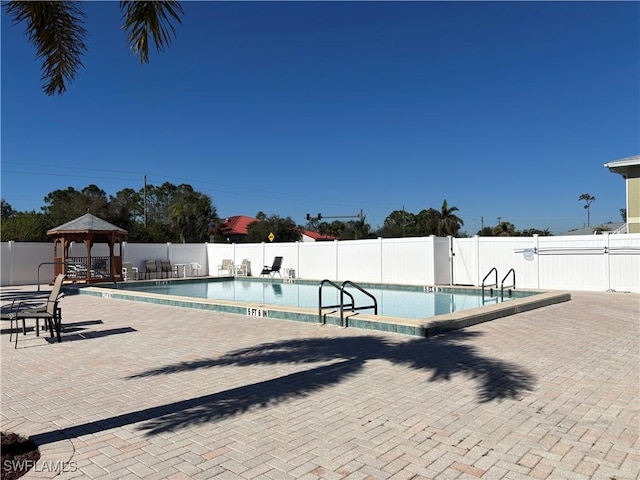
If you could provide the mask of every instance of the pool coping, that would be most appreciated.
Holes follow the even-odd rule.
[[[81,294],[121,300],[125,300],[238,314],[242,315],[303,322],[320,325],[331,325],[381,331],[407,335],[425,337],[463,328],[523,312],[571,300],[571,293],[562,291],[541,291],[533,289],[525,289],[533,295],[519,298],[513,298],[508,301],[422,319],[416,319],[367,314],[358,312],[345,312],[343,325],[338,311],[325,313],[320,317],[317,309],[214,299],[204,299],[181,296],[171,296],[145,292],[127,291],[97,285],[79,286],[65,287],[65,294]],[[397,285],[401,288],[423,288],[433,291],[448,290],[457,290],[461,292],[482,292],[479,287],[439,285],[429,286]],[[225,280],[232,277],[198,277],[198,281]],[[155,279],[146,282],[174,282],[186,281],[190,279]],[[263,281],[282,281],[270,279],[253,279]]]

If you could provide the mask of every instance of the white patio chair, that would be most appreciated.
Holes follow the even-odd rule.
[[[131,280],[138,280],[138,267],[133,267],[131,262],[122,262],[122,277],[124,281]]]
[[[234,266],[233,275],[236,276],[250,276],[251,274],[251,262],[247,259],[243,259],[241,264],[240,265],[236,265]]]

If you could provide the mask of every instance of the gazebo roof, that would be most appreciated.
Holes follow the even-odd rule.
[[[117,233],[122,235],[126,235],[127,231],[120,228],[89,213],[81,216],[64,224],[47,231],[47,235],[54,235],[64,233],[79,233],[83,232],[106,233]]]

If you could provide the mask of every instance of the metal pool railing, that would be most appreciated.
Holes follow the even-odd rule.
[[[344,319],[344,313],[345,307],[352,312],[360,310],[374,309],[374,314],[378,315],[377,301],[375,297],[369,292],[360,286],[353,282],[348,280],[343,282],[340,286],[330,280],[326,279],[320,283],[319,290],[319,306],[318,323],[326,323],[326,314],[322,316],[322,309],[339,308],[340,312],[340,326],[342,327],[346,326]],[[322,290],[325,285],[330,285],[339,290],[340,294],[340,302],[335,305],[323,305],[322,300]],[[345,289],[348,285],[360,291],[373,300],[373,305],[369,305],[356,307],[354,297]],[[351,303],[345,304],[344,297],[346,295],[351,299]]]

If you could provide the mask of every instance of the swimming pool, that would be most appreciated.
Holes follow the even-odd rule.
[[[165,281],[155,282],[121,283],[117,285],[117,289],[155,294],[252,303],[260,305],[275,305],[308,308],[319,308],[319,282],[290,282],[243,279],[235,279],[218,279],[205,282],[177,282]],[[367,284],[358,284],[375,298],[378,314],[385,316],[420,319],[475,308],[489,304],[499,303],[502,299],[499,292],[488,293],[483,297],[480,291],[464,291],[460,289],[448,289],[444,287],[390,286]],[[369,297],[352,285],[345,285],[346,292],[352,297],[345,296],[345,300],[351,302],[351,297],[355,305],[364,307],[375,304]],[[329,283],[324,283],[322,291],[323,305],[339,305],[339,290]],[[503,301],[533,295],[533,292],[524,292],[514,291],[505,293]],[[363,308],[363,312],[374,313],[373,308]]]
[[[378,314],[374,314],[373,308],[363,308],[353,312],[347,307],[343,318],[339,308],[324,308],[319,316],[319,281],[248,278],[217,278],[209,278],[124,282],[72,289],[75,293],[160,304],[235,313],[252,316],[346,326],[421,336],[426,336],[491,320],[508,315],[564,301],[570,300],[570,294],[514,290],[510,296],[505,292],[504,301],[500,301],[500,291],[483,297],[479,288],[397,285],[359,284],[376,298]],[[334,306],[339,304],[338,289],[326,284],[322,290],[322,306]],[[354,288],[348,286],[344,289],[353,296],[353,302],[358,308],[373,306],[371,299]]]

